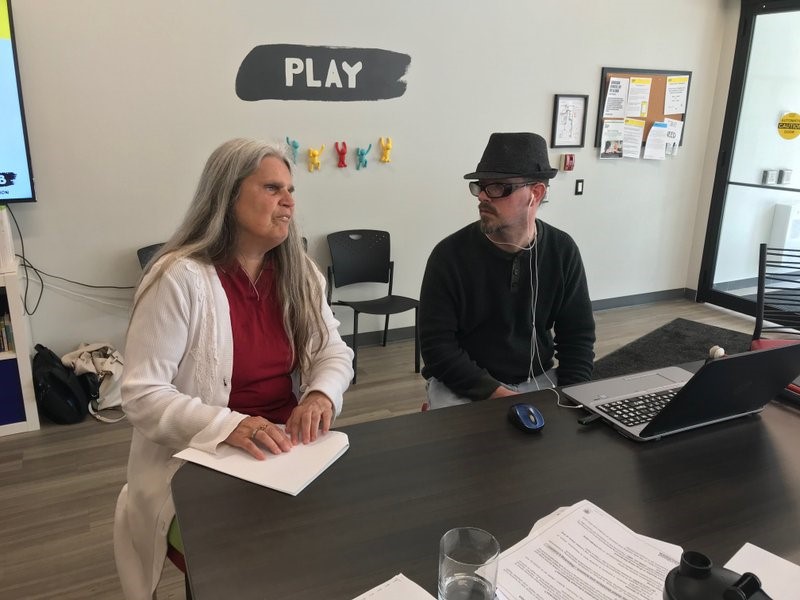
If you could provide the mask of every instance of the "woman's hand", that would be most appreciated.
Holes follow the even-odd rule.
[[[333,403],[323,392],[311,391],[292,412],[286,424],[286,430],[290,434],[292,444],[313,442],[317,439],[319,429],[323,434],[329,431],[333,416]]]
[[[273,454],[291,451],[292,442],[283,430],[277,425],[261,417],[247,416],[238,425],[224,441],[230,445],[240,448],[260,460],[267,458],[258,445],[266,447]]]

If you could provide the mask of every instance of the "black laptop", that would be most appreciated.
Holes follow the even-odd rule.
[[[800,374],[800,344],[726,356],[703,365],[695,374],[678,367],[672,367],[563,387],[562,391],[571,399],[602,418],[626,436],[638,441],[649,441],[680,432],[758,412]]]

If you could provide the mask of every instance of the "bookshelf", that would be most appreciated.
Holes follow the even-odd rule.
[[[40,426],[34,392],[31,368],[31,342],[30,333],[21,298],[18,276],[16,270],[0,273],[0,318],[7,313],[10,320],[10,327],[13,337],[13,347],[11,344],[0,353],[0,436],[29,431],[38,430]]]

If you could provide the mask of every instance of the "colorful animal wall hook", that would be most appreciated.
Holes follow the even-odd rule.
[[[390,155],[392,147],[392,140],[389,136],[385,140],[382,136],[380,139],[381,151],[380,162],[387,163],[392,161]]]
[[[297,164],[297,154],[300,147],[300,143],[296,140],[292,139],[291,141],[287,135],[286,140],[287,144],[293,164]]]
[[[357,170],[367,167],[367,162],[366,156],[371,149],[371,144],[365,149],[358,147],[356,148],[357,162]]]
[[[346,160],[347,146],[345,141],[342,141],[341,146],[340,146],[339,142],[335,142],[335,149],[338,155],[338,168],[347,168]]]
[[[319,170],[321,165],[320,158],[321,153],[324,151],[325,145],[323,144],[319,150],[312,148],[308,148],[308,168],[309,172],[313,172],[314,169]]]

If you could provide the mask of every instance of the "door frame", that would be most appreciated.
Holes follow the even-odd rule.
[[[755,301],[718,290],[713,289],[714,272],[718,254],[723,214],[732,164],[733,152],[744,94],[744,88],[756,19],[759,15],[786,12],[800,11],[800,0],[742,0],[741,12],[728,95],[716,168],[697,289],[696,301],[709,303],[755,317],[756,305]]]

